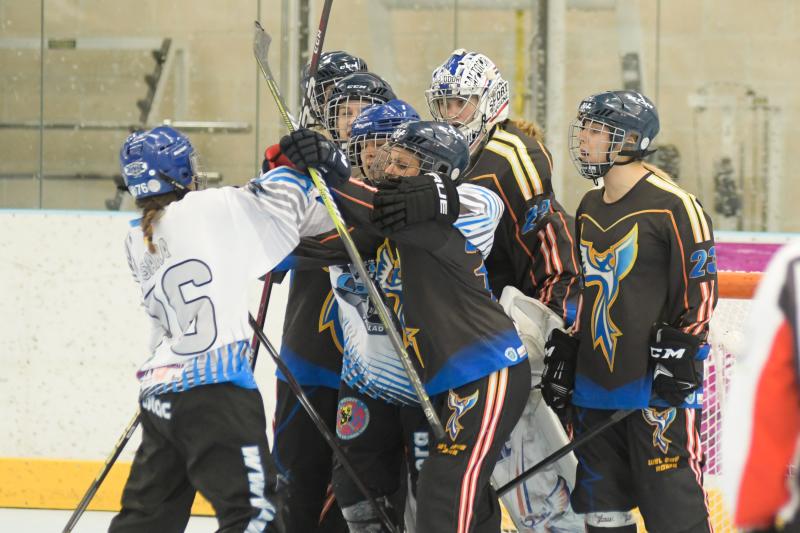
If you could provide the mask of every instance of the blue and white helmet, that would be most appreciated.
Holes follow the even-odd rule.
[[[479,149],[486,135],[494,125],[507,119],[509,114],[509,86],[507,80],[503,79],[496,65],[484,54],[458,49],[440,66],[433,71],[430,89],[426,91],[426,97],[430,111],[434,119],[454,125],[468,138],[471,153]]]
[[[398,99],[393,99],[386,103],[368,107],[357,117],[352,126],[350,139],[347,144],[347,152],[352,168],[358,170],[362,175],[366,176],[379,147],[385,143],[399,126],[408,122],[421,120],[419,114],[407,103]]]
[[[124,142],[120,152],[120,160],[123,178],[130,193],[136,200],[176,191],[189,191],[193,182],[197,179],[195,151],[188,138],[178,131],[168,126],[160,126],[148,131],[132,133]]]
[[[457,182],[464,174],[469,164],[469,148],[465,136],[452,125],[434,121],[415,121],[406,123],[395,129],[388,142],[382,146],[370,169],[370,175],[376,180],[391,176],[414,176],[434,172]]]

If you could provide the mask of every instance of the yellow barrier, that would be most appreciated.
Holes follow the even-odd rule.
[[[23,458],[0,458],[0,507],[55,509],[74,509],[89,486],[103,467],[103,461],[88,461]],[[116,462],[89,506],[88,510],[109,511],[118,511],[120,507],[120,497],[130,469],[130,462]],[[191,513],[202,515],[213,515],[213,509],[203,497],[197,494]]]

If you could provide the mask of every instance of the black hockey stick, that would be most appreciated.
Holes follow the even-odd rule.
[[[419,399],[423,412],[437,439],[444,439],[444,429],[407,352],[400,336],[393,326],[389,311],[381,298],[373,280],[369,277],[360,254],[357,249],[327,186],[315,169],[311,168],[308,172],[315,185],[348,254],[350,261],[367,287],[368,295],[374,306],[393,346]],[[289,132],[296,130],[288,115],[287,109],[268,64],[268,51],[271,39],[260,24],[255,21],[254,53],[263,76]]]
[[[136,413],[129,423],[124,432],[116,444],[112,452],[106,460],[99,474],[91,484],[71,516],[62,533],[70,533],[73,529],[85,511],[114,464],[133,434],[140,421],[140,411],[137,409]]]
[[[622,409],[616,411],[606,420],[592,428],[575,440],[557,450],[504,485],[495,491],[499,498],[511,490],[518,484],[524,481],[535,474],[539,471],[554,463],[574,450],[589,441],[597,435],[626,417],[635,411],[635,409],[627,410]]]
[[[367,487],[363,484],[347,456],[337,442],[333,434],[311,403],[300,385],[269,340],[257,324],[253,316],[249,314],[249,322],[256,335],[265,347],[278,368],[285,377],[290,388],[321,434],[334,453],[336,457],[358,489],[376,509],[383,524],[389,532],[397,532],[398,530],[385,510],[370,493]]]
[[[266,317],[268,305],[272,287],[272,274],[267,272],[264,281],[261,298],[259,305],[257,317],[257,324],[259,329],[263,329]],[[254,368],[256,363],[259,349],[260,346],[258,336],[254,334],[251,343],[251,367]]]
[[[302,103],[301,112],[299,118],[299,123],[301,127],[305,127],[308,123],[311,113],[311,99],[313,96],[314,85],[325,36],[326,35],[328,22],[333,0],[326,0],[322,10],[318,31],[315,40],[314,48],[312,54],[309,65],[309,76]]]

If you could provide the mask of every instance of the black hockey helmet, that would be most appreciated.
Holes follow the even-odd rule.
[[[348,75],[336,82],[326,103],[323,124],[330,134],[333,140],[341,144],[347,141],[350,135],[350,127],[357,116],[368,106],[385,103],[396,98],[395,94],[389,84],[377,75],[367,72],[357,72]]]
[[[655,151],[649,149],[659,131],[660,123],[656,108],[652,101],[637,91],[624,90],[603,92],[585,98],[579,105],[578,114],[570,129],[570,155],[582,176],[595,180],[605,175],[614,164],[617,156],[629,156],[633,160],[639,160]],[[588,164],[581,158],[579,132],[586,128],[598,130],[604,126],[611,137],[607,152],[606,162],[601,164]]]
[[[467,169],[469,162],[469,144],[466,137],[454,126],[446,123],[431,121],[417,121],[403,124],[396,129],[386,144],[381,148],[381,152],[373,164],[371,173],[378,177],[390,175],[384,171],[392,162],[391,156],[392,148],[402,148],[414,154],[419,160],[419,170],[414,174],[424,174],[430,172],[434,172],[458,182]]]
[[[312,91],[310,107],[315,119],[322,124],[326,94],[337,81],[354,72],[364,72],[369,69],[365,61],[344,51],[331,51],[322,53],[320,57]],[[310,78],[310,62],[303,67],[301,75],[301,86],[304,95],[307,91]]]

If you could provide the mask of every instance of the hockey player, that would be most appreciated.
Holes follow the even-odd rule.
[[[737,359],[726,406],[727,414],[723,428],[723,485],[735,526],[743,530],[800,531],[798,508],[797,444],[800,437],[800,383],[798,342],[800,329],[800,306],[798,296],[800,276],[800,244],[794,243],[779,251],[769,265],[753,301],[746,330],[747,348]]]
[[[375,74],[367,72],[356,72],[345,77],[335,84],[331,92],[325,108],[324,119],[324,127],[339,146],[343,148],[350,136],[350,131],[352,124],[360,113],[367,107],[371,105],[381,104],[396,98],[395,94],[387,82]]]
[[[570,154],[582,177],[596,181],[603,177],[604,185],[586,193],[576,212],[576,237],[583,268],[584,286],[573,338],[557,329],[549,340],[542,394],[549,405],[560,410],[571,400],[576,437],[604,420],[616,409],[633,409],[633,413],[575,451],[579,462],[576,486],[571,498],[574,511],[584,514],[588,532],[636,532],[632,509],[638,507],[649,532],[707,532],[710,527],[702,481],[702,451],[699,436],[702,399],[703,361],[707,353],[706,335],[717,297],[715,249],[711,221],[695,197],[679,188],[657,169],[643,162],[659,129],[658,111],[650,100],[635,91],[609,91],[583,99],[570,131]]]
[[[336,416],[343,341],[328,273],[321,269],[291,270],[280,355],[302,387],[315,409],[334,431]],[[288,386],[283,375],[278,373],[272,456],[278,470],[286,479],[286,504],[280,512],[288,533],[343,532],[347,527],[329,489],[333,457],[327,444]],[[367,64],[361,59],[340,50],[321,54],[310,104],[313,119],[319,124],[324,124],[324,114],[328,96],[337,82],[352,73],[366,71]],[[264,163],[265,171],[278,166],[292,164],[280,154],[279,145],[268,147]],[[307,65],[304,71],[303,88],[309,83]]]
[[[316,191],[308,176],[284,168],[260,176],[243,189],[229,187],[193,192],[196,188],[195,151],[187,138],[167,125],[128,137],[121,148],[122,173],[128,188],[144,215],[133,222],[125,243],[130,269],[142,292],[142,303],[152,323],[151,356],[139,370],[142,437],[122,497],[122,509],[110,524],[111,533],[185,530],[196,489],[214,506],[221,532],[283,531],[276,516],[278,480],[269,454],[263,405],[248,361],[250,329],[247,320],[246,284],[276,266],[297,244],[302,230],[317,233],[332,227],[324,212],[316,208]],[[340,172],[328,171],[325,175],[331,185],[349,176],[349,168]]]
[[[571,229],[572,220],[558,203],[551,185],[552,159],[536,126],[523,121],[509,119],[509,87],[496,66],[485,54],[458,49],[434,71],[426,98],[433,118],[455,125],[470,141],[471,165],[465,180],[492,190],[504,200],[505,210],[495,235],[491,254],[486,261],[490,287],[519,328],[530,357],[534,386],[539,383],[545,341],[551,329],[572,324],[579,285],[577,256]],[[556,465],[532,478],[504,497],[504,502],[517,528],[522,532],[552,528],[564,530],[583,529],[582,521],[571,512],[562,493],[574,485],[574,465],[566,458]],[[502,485],[552,452],[546,444],[567,443],[567,437],[556,418],[542,405],[539,389],[533,389],[528,405],[503,454],[494,477],[495,485]]]
[[[383,228],[390,238],[393,257],[402,257],[402,299],[405,335],[413,356],[419,360],[425,385],[448,429],[444,441],[434,443],[419,475],[417,531],[500,531],[499,505],[489,486],[489,477],[501,447],[522,412],[531,381],[525,351],[511,321],[490,295],[482,257],[489,252],[494,227],[502,214],[502,205],[495,195],[479,187],[472,189],[475,196],[464,203],[483,206],[484,211],[459,220],[460,228],[453,227],[461,210],[453,182],[461,175],[469,157],[465,139],[451,127],[429,122],[410,122],[396,130],[375,161],[377,188],[352,181],[334,191],[350,222],[359,227]],[[282,151],[299,167],[314,166],[327,140],[303,130],[281,140]],[[349,506],[340,498],[352,531],[380,531],[375,513],[358,495]],[[396,199],[406,197],[404,208],[387,213],[387,220],[372,211],[384,193]],[[415,191],[433,186],[441,191],[440,201],[418,203]],[[366,403],[355,405],[361,415],[353,431],[362,434],[369,428]],[[364,476],[383,450],[373,437],[371,461],[364,460]],[[416,223],[414,219],[424,212],[422,220],[429,221],[428,208],[439,214],[434,222]],[[406,222],[398,232],[389,229],[398,216]],[[317,242],[335,248],[333,239],[322,239]],[[351,406],[345,420],[339,426],[350,424]],[[436,303],[447,301],[447,312]]]
[[[324,124],[324,115],[328,100],[335,84],[346,76],[356,72],[368,72],[368,66],[364,60],[343,51],[322,52],[319,61],[317,71],[314,78],[315,82],[311,92],[310,108],[313,119],[320,125]],[[305,94],[310,78],[310,64],[306,64],[302,73],[301,86]]]
[[[381,146],[387,142],[395,130],[403,123],[420,120],[418,113],[407,103],[397,98],[382,105],[371,106],[362,111],[351,126],[351,135],[347,144],[347,152],[351,167],[354,171],[354,177],[371,179],[369,172]]]

